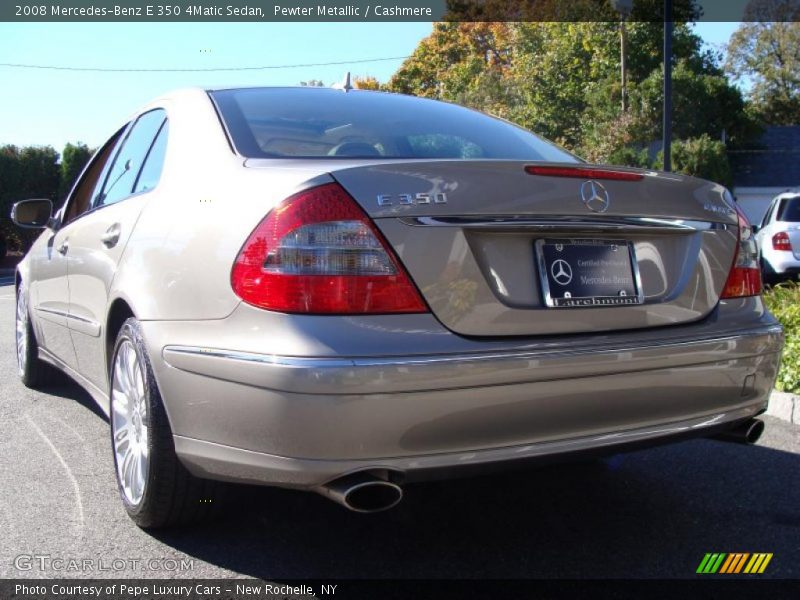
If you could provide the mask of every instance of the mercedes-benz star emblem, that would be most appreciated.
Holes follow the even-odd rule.
[[[583,203],[592,211],[602,213],[608,210],[610,203],[610,197],[603,185],[590,179],[582,184],[580,192]]]
[[[570,265],[564,259],[558,259],[551,264],[551,274],[553,278],[559,285],[564,286],[568,285],[572,280],[572,270]]]

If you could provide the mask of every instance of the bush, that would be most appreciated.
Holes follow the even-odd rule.
[[[9,217],[12,205],[17,201],[30,198],[44,198],[57,199],[60,175],[58,162],[59,154],[50,146],[38,146],[18,147],[11,145],[0,146],[0,235],[4,236],[10,248],[18,248],[26,251],[39,233],[34,230],[17,228],[12,223]]]
[[[623,147],[612,152],[607,159],[606,164],[627,166],[643,168],[649,168],[648,152],[646,148],[638,150],[631,147]]]
[[[673,141],[672,146],[672,167],[674,171],[706,179],[730,187],[732,186],[732,175],[725,144],[708,136],[706,133],[701,136],[683,141]],[[658,153],[654,168],[663,169],[663,151]]]
[[[792,282],[776,286],[764,293],[764,298],[770,311],[781,323],[785,329],[786,342],[783,353],[782,364],[776,384],[777,389],[785,392],[800,393],[800,285]]]

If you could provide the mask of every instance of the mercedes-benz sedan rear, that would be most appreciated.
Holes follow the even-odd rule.
[[[60,211],[51,217],[48,201],[28,201],[15,206],[16,223],[45,229],[17,270],[17,345],[21,377],[29,386],[43,382],[49,363],[72,375],[110,415],[112,447],[122,502],[138,525],[154,527],[190,520],[213,505],[216,479],[320,491],[354,510],[380,510],[399,502],[404,482],[590,451],[613,452],[636,445],[718,434],[741,440],[756,438],[778,368],[783,331],[761,302],[758,257],[751,228],[723,186],[672,173],[589,165],[525,130],[459,106],[405,96],[353,90],[257,88],[177,91],[146,106],[98,151]]]

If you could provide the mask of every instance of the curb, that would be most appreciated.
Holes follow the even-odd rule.
[[[775,390],[771,394],[768,408],[765,414],[794,424],[800,424],[800,397],[794,394],[782,392]]]

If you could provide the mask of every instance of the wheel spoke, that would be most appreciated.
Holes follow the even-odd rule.
[[[121,350],[118,357],[117,373],[118,373],[120,387],[126,396],[130,397],[130,387],[131,389],[130,377],[127,366],[127,353],[125,350]]]
[[[119,416],[125,421],[121,421],[120,424],[125,424],[129,419],[129,413],[130,409],[128,397],[123,390],[116,389],[116,384],[112,390],[112,406],[114,414]]]
[[[126,348],[125,364],[126,376],[127,374],[128,393],[132,396],[134,396],[136,375],[135,373],[136,363],[135,365],[136,358],[135,351],[130,343]]]
[[[147,460],[149,457],[149,448],[148,443],[149,437],[147,428],[143,426],[142,431],[140,435],[140,451],[144,459]]]
[[[125,455],[130,445],[129,429],[128,428],[117,431],[113,438],[115,450],[118,460]]]
[[[137,367],[135,371],[135,387],[137,395],[140,401],[144,401],[144,385],[142,372],[140,368],[138,368],[138,358],[136,362]]]
[[[123,486],[128,492],[130,488],[129,467],[133,457],[133,452],[132,448],[129,444],[124,452],[121,464],[119,465],[120,479]]]
[[[146,467],[144,458],[141,453],[138,453],[136,457],[134,472],[135,485],[134,490],[135,497],[140,498],[143,492],[145,477],[145,469]]]

